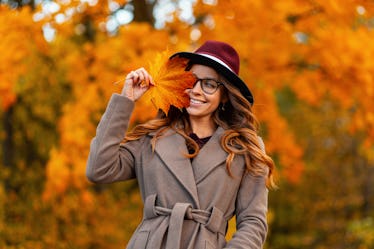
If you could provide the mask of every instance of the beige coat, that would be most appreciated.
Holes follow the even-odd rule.
[[[120,144],[128,127],[128,121],[134,106],[133,101],[114,93],[97,129],[97,133],[91,144],[86,173],[89,180],[98,183],[107,183],[137,178],[144,205],[144,214],[143,219],[128,244],[128,249],[157,248],[175,249],[234,248],[262,248],[267,232],[267,224],[266,219],[268,190],[265,185],[265,177],[256,177],[245,173],[244,159],[240,156],[235,157],[232,166],[233,178],[228,175],[225,165],[227,154],[220,146],[220,138],[224,130],[220,126],[193,161],[183,156],[187,151],[184,138],[170,129],[166,136],[158,139],[153,153],[150,142],[153,134],[145,136],[136,141]],[[237,231],[229,242],[224,241],[228,221],[236,214],[237,226]]]

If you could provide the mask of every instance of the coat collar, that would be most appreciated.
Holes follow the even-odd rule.
[[[207,176],[213,169],[222,164],[226,160],[228,153],[224,151],[220,143],[221,138],[225,130],[221,127],[218,127],[217,129],[210,139],[202,148],[199,153],[193,161],[192,165],[195,175],[195,180],[197,184]]]
[[[155,152],[159,155],[161,159],[175,177],[191,196],[194,201],[197,208],[200,206],[197,190],[197,184],[203,179],[216,167],[226,160],[227,154],[220,145],[220,139],[225,129],[218,127],[214,134],[212,135],[211,139],[207,142],[193,161],[192,166],[190,159],[184,156],[188,152],[185,140],[183,137],[171,129],[166,131],[162,137],[157,140],[155,148]],[[152,136],[156,133],[153,132],[148,135]]]

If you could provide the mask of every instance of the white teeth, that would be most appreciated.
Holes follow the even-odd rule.
[[[190,102],[196,104],[203,104],[204,102],[194,99],[190,99]]]

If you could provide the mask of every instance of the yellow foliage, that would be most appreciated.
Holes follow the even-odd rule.
[[[47,166],[46,175],[47,179],[55,179],[52,181],[48,181],[46,185],[45,190],[43,197],[46,200],[48,200],[55,196],[59,196],[65,193],[66,189],[68,188],[70,184],[71,174],[69,168],[66,166],[69,159],[63,154],[55,150],[52,150],[49,164]]]
[[[32,21],[32,13],[30,9],[25,7],[20,10],[13,10],[4,5],[0,5],[0,24],[0,55],[0,93],[1,97],[0,102],[0,110],[5,110],[17,100],[16,83],[18,81],[19,77],[26,73],[28,58],[32,53],[45,51],[46,45],[41,33],[41,25]]]

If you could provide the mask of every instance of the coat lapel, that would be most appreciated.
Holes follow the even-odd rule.
[[[200,206],[198,197],[196,184],[193,170],[192,169],[190,159],[183,155],[188,153],[186,144],[185,143],[185,139],[174,131],[169,130],[162,137],[157,140],[155,148],[156,153],[158,154],[166,166],[191,196],[194,201],[197,208]]]
[[[194,159],[192,163],[193,169],[196,177],[195,178],[197,184],[202,180],[215,168],[220,165],[227,159],[228,153],[223,150],[220,144],[220,140],[223,133],[224,133],[224,129],[219,126],[215,132],[209,140],[202,148],[199,153]]]

